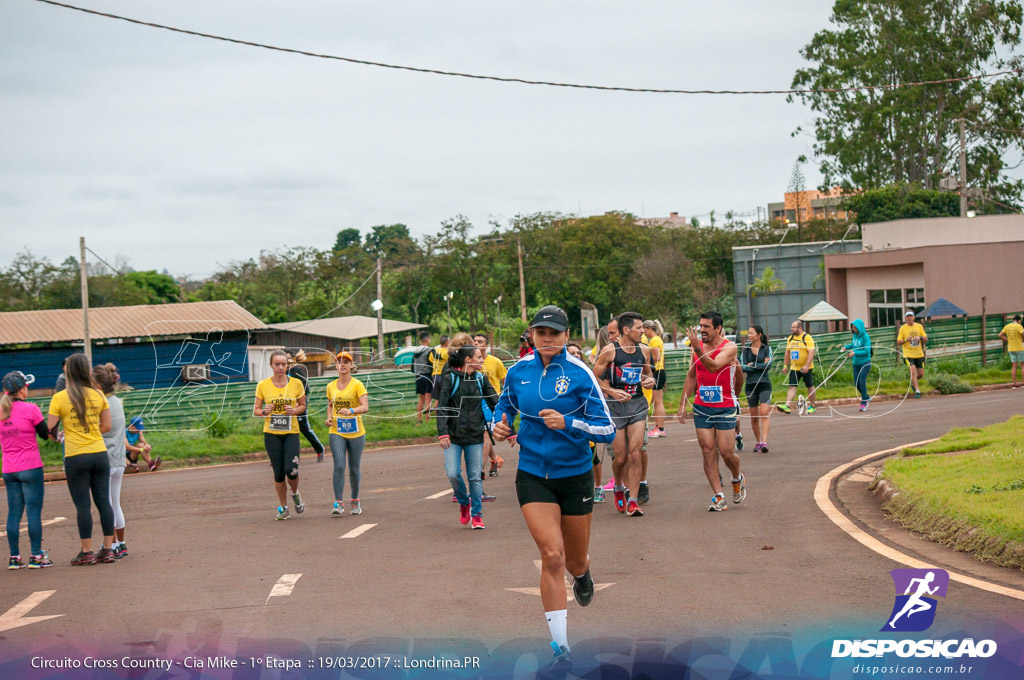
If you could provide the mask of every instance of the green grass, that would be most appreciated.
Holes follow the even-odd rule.
[[[886,464],[883,476],[901,492],[892,498],[888,507],[905,525],[930,537],[958,548],[976,553],[980,558],[1024,569],[1024,416],[1015,416],[1006,422],[983,428],[955,428],[936,442],[904,451]]]

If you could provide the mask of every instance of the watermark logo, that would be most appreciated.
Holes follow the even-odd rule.
[[[894,605],[886,624],[879,630],[882,632],[916,632],[925,631],[933,624],[937,610],[937,597],[945,598],[949,583],[949,574],[944,569],[895,569],[890,572],[895,588],[896,595]]]

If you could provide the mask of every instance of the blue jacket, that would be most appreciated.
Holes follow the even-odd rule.
[[[592,470],[592,455],[588,441],[609,443],[615,438],[615,428],[597,380],[586,365],[563,350],[551,360],[546,370],[536,353],[527,355],[509,369],[494,417],[495,422],[501,422],[503,414],[511,425],[518,413],[522,415],[518,431],[519,452],[519,469],[540,477],[558,479],[582,474]],[[549,429],[538,414],[543,409],[553,409],[565,416],[566,430]]]
[[[843,347],[846,350],[854,350],[853,363],[858,364],[866,364],[871,362],[871,340],[865,329],[864,322],[860,319],[856,319],[852,322],[853,342]]]

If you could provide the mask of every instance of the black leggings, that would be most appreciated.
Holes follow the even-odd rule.
[[[68,489],[76,507],[79,535],[81,539],[92,539],[93,521],[90,505],[90,495],[99,512],[103,536],[112,536],[114,532],[114,517],[109,495],[110,475],[110,466],[107,451],[67,456],[64,463]]]
[[[298,479],[298,473],[300,443],[298,433],[280,435],[268,433],[264,433],[264,439],[265,447],[273,469],[274,479],[276,483],[284,482],[286,477],[290,479]]]
[[[325,448],[310,424],[306,413],[297,417],[297,422],[300,432],[308,441],[316,453],[320,454],[324,452]]]

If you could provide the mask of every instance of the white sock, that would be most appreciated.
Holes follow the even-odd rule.
[[[567,635],[567,610],[561,610],[545,612],[545,614],[553,641],[561,647],[563,646],[568,649]]]

